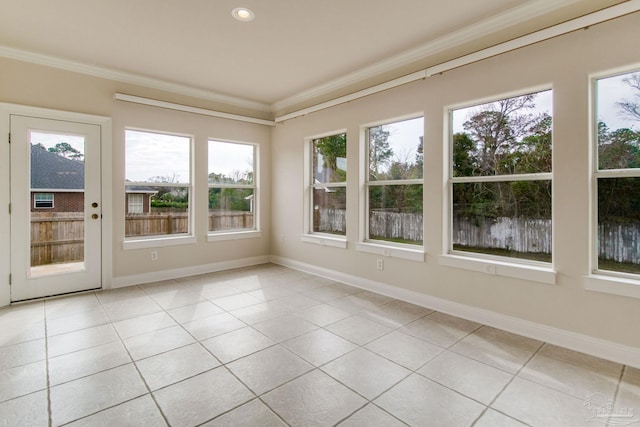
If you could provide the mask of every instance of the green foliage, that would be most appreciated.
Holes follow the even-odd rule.
[[[598,157],[600,169],[613,169],[640,168],[640,133],[631,129],[625,128],[618,129],[614,131],[610,131],[607,125],[603,122],[598,122]]]
[[[346,181],[346,171],[338,167],[338,159],[346,159],[347,155],[346,150],[346,133],[342,134],[334,135],[314,140],[315,149],[314,152],[314,157],[318,154],[322,156],[323,163],[322,166],[328,176],[323,178],[321,182],[342,182]],[[318,165],[318,158],[313,158],[313,165]],[[314,171],[314,177],[317,172],[318,171]]]
[[[209,209],[227,211],[242,211],[247,212],[251,210],[251,200],[246,198],[253,194],[253,189],[225,188],[211,188],[209,191]]]
[[[151,197],[151,207],[156,208],[171,209],[179,211],[186,211],[189,205],[188,188],[180,187],[169,187],[159,186],[157,187],[150,187],[158,192]]]
[[[49,152],[55,153],[63,157],[79,161],[83,160],[83,154],[78,150],[73,147],[68,143],[64,142],[59,142],[55,146],[48,149]]]
[[[453,151],[452,155],[453,167],[453,177],[472,176],[474,171],[475,156],[474,152],[475,146],[474,142],[467,133],[455,133],[453,136]]]
[[[640,178],[604,178],[598,180],[598,223],[623,223],[640,222]]]

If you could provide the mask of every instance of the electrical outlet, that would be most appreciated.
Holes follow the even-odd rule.
[[[376,266],[377,270],[383,270],[384,268],[384,263],[383,259],[377,259],[377,261]]]
[[[151,255],[151,260],[153,261],[157,261],[158,259],[158,252],[156,251],[152,251],[150,255]]]

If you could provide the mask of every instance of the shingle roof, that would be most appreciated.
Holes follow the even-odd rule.
[[[84,162],[82,161],[68,159],[54,153],[47,151],[44,147],[36,145],[31,145],[31,189],[61,189],[78,190],[84,188]]]

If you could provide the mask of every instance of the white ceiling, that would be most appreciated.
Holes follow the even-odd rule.
[[[65,60],[64,64],[79,64],[90,70],[106,70],[117,76],[130,76],[171,84],[175,90],[198,94],[202,98],[258,110],[280,112],[366,87],[487,46],[618,3],[623,0],[265,0],[0,0],[0,55],[22,59],[43,58]],[[231,10],[240,6],[251,8],[256,16],[252,22],[243,23],[232,19]]]

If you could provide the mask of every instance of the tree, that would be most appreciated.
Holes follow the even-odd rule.
[[[470,117],[463,125],[465,132],[453,134],[452,160],[454,177],[465,177],[550,172],[552,160],[552,117],[545,113],[533,114],[528,111],[534,108],[535,95],[528,95],[499,101],[485,106]],[[510,181],[463,183],[454,184],[453,193],[454,214],[469,217],[508,217],[551,218],[551,188],[550,181],[542,180],[531,181]]]
[[[630,177],[626,178],[598,179],[598,223],[623,223],[640,221],[640,179]],[[626,128],[622,128],[610,131],[605,122],[598,122],[598,155],[599,169],[627,169],[640,168],[640,132]]]
[[[616,103],[620,109],[622,114],[634,120],[640,121],[640,73],[633,73],[621,80],[637,93],[632,94],[632,99],[623,99]]]
[[[329,171],[330,176],[326,178],[331,182],[340,182],[346,180],[346,172],[338,167],[338,159],[342,158],[346,160],[346,133],[337,135],[334,135],[318,139],[314,141],[318,154],[322,155],[323,167],[324,168]],[[317,165],[317,159],[314,159],[313,165]]]
[[[53,147],[49,147],[48,151],[59,155],[66,158],[79,161],[83,160],[84,155],[78,150],[73,147],[68,143],[64,142],[60,142]]]
[[[640,168],[640,133],[627,128],[621,128],[611,132],[608,131],[608,127],[603,122],[603,126],[599,128],[598,153],[599,169],[613,169]]]
[[[453,151],[452,155],[453,167],[453,176],[456,177],[472,176],[476,166],[476,155],[475,144],[474,142],[467,133],[455,133],[453,136]]]
[[[369,128],[369,159],[370,179],[378,181],[381,167],[387,164],[394,154],[392,149],[389,144],[388,139],[390,135],[390,131],[383,126]]]
[[[496,175],[510,173],[508,163],[504,163],[504,155],[513,150],[515,144],[524,136],[528,134],[529,130],[536,121],[535,116],[522,112],[534,108],[535,94],[521,96],[505,99],[486,105],[463,124],[463,128],[475,144],[475,152],[476,158],[474,176]]]

